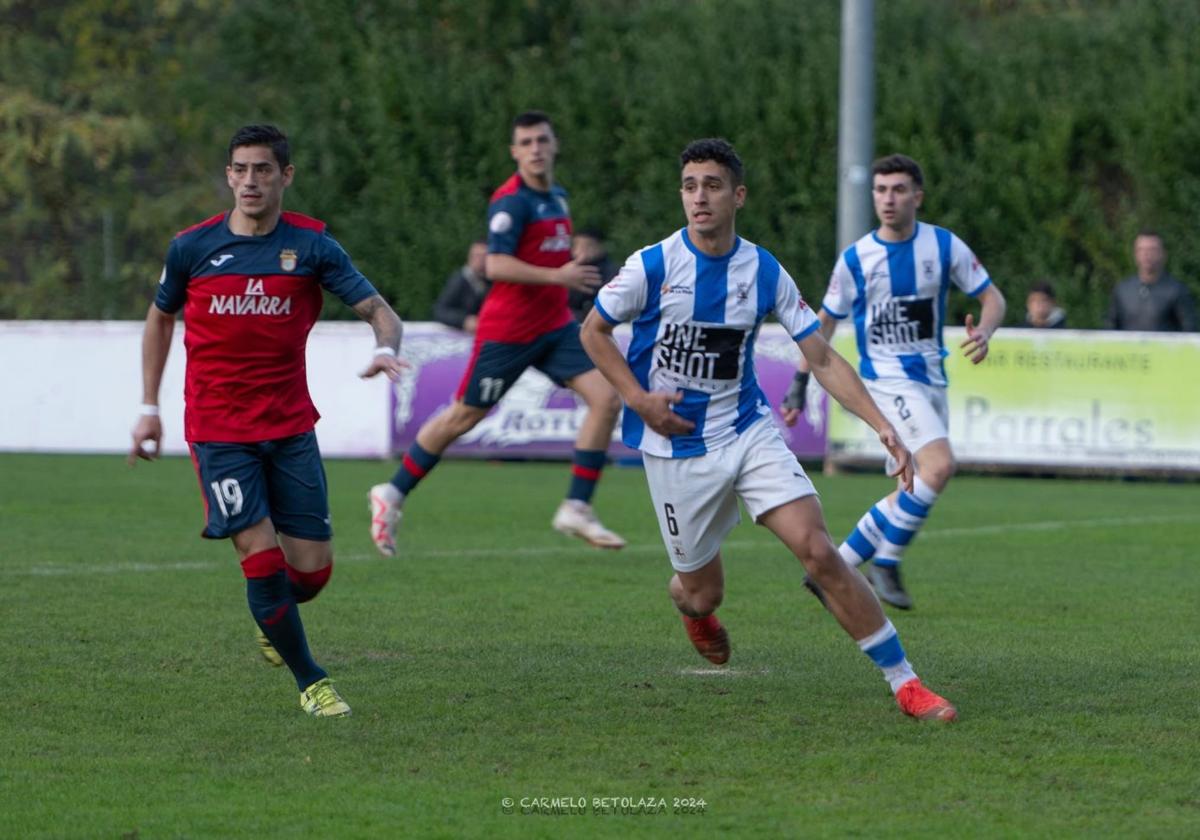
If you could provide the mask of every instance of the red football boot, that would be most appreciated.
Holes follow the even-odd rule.
[[[897,702],[904,713],[920,720],[934,720],[948,722],[956,721],[957,715],[956,708],[945,699],[923,686],[919,679],[914,678],[903,684],[896,695]]]
[[[728,661],[730,654],[730,644],[727,632],[715,615],[711,615],[701,618],[694,618],[684,615],[680,615],[689,638],[699,653],[714,664],[721,665]]]

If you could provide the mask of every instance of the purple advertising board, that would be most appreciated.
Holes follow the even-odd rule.
[[[500,459],[569,459],[586,408],[570,390],[559,387],[535,369],[527,371],[486,418],[447,450],[448,456]],[[391,446],[394,454],[400,454],[409,448],[422,424],[452,401],[472,353],[472,336],[438,324],[406,324],[402,355],[413,367],[391,390]],[[826,396],[820,391],[794,428],[784,426],[777,408],[792,378],[799,351],[779,324],[767,324],[763,326],[755,346],[755,362],[760,386],[775,409],[772,416],[791,449],[802,459],[823,458],[826,444]],[[639,454],[621,444],[619,421],[609,455],[616,459],[636,459]],[[616,330],[617,341],[624,349],[629,339],[628,326]]]

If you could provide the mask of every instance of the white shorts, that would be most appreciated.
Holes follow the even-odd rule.
[[[725,537],[740,521],[737,499],[741,499],[754,521],[771,510],[796,499],[816,494],[816,490],[770,418],[764,417],[729,445],[698,457],[675,459],[644,454],[643,460],[650,493],[672,565],[678,572],[693,572],[704,566],[716,556]]]
[[[865,380],[864,384],[880,410],[897,431],[905,445],[914,453],[929,443],[948,437],[949,414],[946,388],[909,380],[892,378],[879,380]],[[889,455],[886,468],[889,473],[897,466]]]

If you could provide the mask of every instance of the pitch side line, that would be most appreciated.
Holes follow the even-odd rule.
[[[1122,526],[1169,522],[1200,521],[1200,514],[1160,514],[1131,517],[1116,517],[1019,523],[925,530],[919,539],[925,540],[1020,532],[1054,531],[1065,527],[1084,526]],[[459,557],[480,558],[506,556],[521,557],[549,556],[584,552],[590,557],[601,559],[608,553],[598,549],[586,550],[579,543],[565,545],[503,549],[493,547],[468,549],[418,549],[407,551],[401,543],[401,556],[389,559],[376,554],[335,554],[336,562],[370,562],[403,564],[406,559],[433,559]],[[11,569],[8,573],[35,576],[92,575],[203,570],[219,568],[230,564],[216,561],[178,561],[161,563],[131,562],[96,564],[69,564],[55,563],[37,564],[24,569]],[[620,554],[663,554],[666,550],[660,543],[627,546]],[[722,545],[724,549],[751,549],[773,544],[768,539],[758,540],[729,540]]]

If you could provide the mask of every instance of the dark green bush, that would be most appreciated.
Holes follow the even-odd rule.
[[[0,12],[0,318],[141,317],[172,232],[230,205],[222,174],[227,137],[243,122],[273,120],[290,132],[298,172],[286,206],[324,218],[364,271],[408,319],[425,319],[443,279],[482,228],[488,193],[511,172],[506,143],[511,114],[535,106],[554,115],[563,145],[558,175],[571,192],[575,222],[606,228],[616,259],[680,226],[675,156],[689,138],[727,136],[747,159],[750,196],[739,230],[777,253],[810,299],[819,299],[835,255],[838,10],[836,3],[786,0],[463,0],[243,2],[39,2],[10,0]],[[1145,224],[1162,230],[1174,272],[1200,292],[1200,245],[1191,235],[1190,210],[1200,204],[1200,62],[1200,5],[1188,0],[1061,2],[891,0],[876,3],[877,152],[908,151],[927,172],[926,217],[954,230],[972,245],[1010,300],[1010,323],[1020,321],[1025,286],[1043,278],[1054,282],[1075,326],[1098,326],[1113,282],[1131,272],[1131,236]]]

